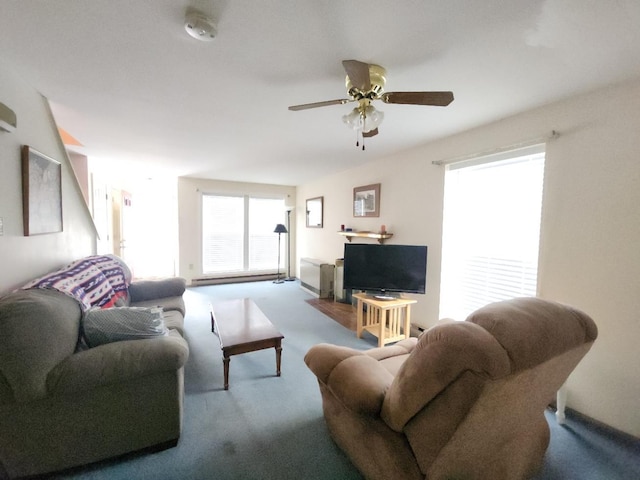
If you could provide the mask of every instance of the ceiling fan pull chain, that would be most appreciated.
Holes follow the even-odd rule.
[[[365,148],[365,143],[364,130],[366,117],[364,109],[362,105],[362,103],[359,108],[360,114],[360,127],[358,130],[358,132],[362,140],[362,149],[364,152]]]

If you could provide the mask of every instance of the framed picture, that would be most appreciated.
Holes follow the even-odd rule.
[[[323,228],[323,196],[319,197],[311,198],[306,200],[306,226],[312,228]]]
[[[379,217],[380,195],[380,183],[370,185],[354,188],[353,195],[353,217]]]
[[[25,144],[22,148],[22,180],[24,236],[59,232],[63,231],[62,215],[61,170],[61,163],[40,153]]]

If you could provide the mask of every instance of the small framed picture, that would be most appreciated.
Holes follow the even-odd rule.
[[[353,217],[379,217],[380,197],[380,183],[354,188],[353,197]]]
[[[61,163],[44,155],[24,144],[22,148],[22,179],[24,236],[61,232],[63,232],[61,181]]]

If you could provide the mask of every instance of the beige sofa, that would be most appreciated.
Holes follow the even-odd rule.
[[[83,347],[82,334],[83,315],[88,314],[76,298],[50,288],[20,289],[0,298],[0,478],[36,475],[68,468],[151,447],[160,448],[175,445],[181,433],[183,405],[183,367],[190,351],[182,335],[185,310],[182,295],[185,289],[184,279],[173,279],[131,283],[128,277],[126,291],[119,304],[134,306],[163,306],[166,329],[162,335],[151,338],[110,342],[91,348]]]
[[[543,412],[570,373],[590,348],[597,335],[596,325],[586,314],[566,306],[533,298],[522,298],[488,305],[472,314],[463,322],[446,321],[424,332],[420,337],[403,340],[392,346],[371,349],[363,352],[344,347],[323,344],[311,347],[304,360],[317,377],[322,397],[324,414],[330,433],[338,445],[367,479],[466,479],[527,479],[541,466],[549,441],[549,428]]]

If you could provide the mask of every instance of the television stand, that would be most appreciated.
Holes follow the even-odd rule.
[[[404,298],[394,298],[390,300],[381,300],[370,296],[365,293],[357,293],[352,296],[357,299],[357,337],[361,338],[363,331],[367,331],[378,338],[378,346],[381,347],[387,344],[402,340],[410,337],[410,313],[411,305],[418,302],[415,300]],[[365,305],[367,306],[366,312]]]

